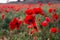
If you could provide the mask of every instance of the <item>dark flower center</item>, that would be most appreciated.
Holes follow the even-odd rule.
[[[36,25],[35,27],[34,25],[34,29],[37,29]]]
[[[33,22],[33,20],[28,20],[29,22]]]
[[[19,25],[19,23],[17,21],[16,24],[17,28]]]
[[[36,14],[39,14],[39,12],[36,12]]]

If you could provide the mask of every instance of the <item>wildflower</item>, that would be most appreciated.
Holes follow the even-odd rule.
[[[16,28],[18,31],[20,28],[20,26],[22,22],[20,21],[16,18],[14,18],[9,24],[10,29],[13,30]]]
[[[47,22],[51,22],[51,19],[49,17],[45,17],[45,19]]]
[[[48,22],[47,21],[43,21],[41,24],[43,27],[48,26]]]
[[[55,7],[53,11],[56,12],[56,8]]]
[[[58,16],[55,12],[53,15],[52,13],[52,18],[58,20]]]
[[[44,15],[42,8],[35,8],[33,9],[35,13],[36,14]]]
[[[30,9],[27,9],[26,12],[27,15],[33,15],[34,13],[34,11]]]
[[[57,31],[57,29],[55,28],[51,28],[50,31],[52,33],[56,33]]]
[[[5,12],[8,13],[11,11],[8,9],[6,9]]]
[[[53,9],[51,8],[47,11],[50,13],[54,12],[53,11]]]
[[[36,17],[29,15],[25,17],[24,22],[27,24],[33,24],[35,22],[35,18]]]
[[[2,14],[2,20],[4,20],[5,16],[5,14]]]

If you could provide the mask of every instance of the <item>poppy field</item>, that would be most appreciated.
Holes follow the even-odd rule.
[[[0,40],[60,40],[60,5],[59,7],[60,4],[54,4],[50,3],[46,4],[38,3],[40,4],[0,4]]]

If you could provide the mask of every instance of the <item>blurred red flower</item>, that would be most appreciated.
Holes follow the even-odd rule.
[[[5,12],[9,13],[11,11],[8,9],[6,9]]]
[[[33,9],[35,13],[35,14],[39,14],[44,15],[42,8],[33,8]]]
[[[8,7],[9,9],[13,9],[15,7],[13,5],[9,5]]]
[[[33,24],[35,21],[35,16],[27,15],[24,20],[25,23],[28,24]]]
[[[22,25],[22,21],[18,20],[20,19],[14,18],[9,24],[10,29],[13,30],[16,28],[18,31],[20,28],[21,23]]]
[[[8,7],[6,5],[2,5],[1,8],[1,9],[5,10],[4,9]]]
[[[53,11],[53,9],[51,8],[47,11],[50,13],[54,12]]]
[[[25,11],[27,15],[31,15],[35,14],[33,10],[32,9],[28,9]]]
[[[4,20],[5,16],[5,14],[2,14],[2,20]]]
[[[51,19],[49,17],[45,17],[45,19],[47,22],[51,22]]]
[[[57,28],[52,28],[51,27],[50,32],[53,33],[57,32]]]
[[[55,12],[53,15],[52,13],[52,19],[54,19],[58,20],[58,16]]]
[[[56,8],[55,7],[53,11],[56,12]]]
[[[48,22],[46,21],[44,21],[40,24],[44,27],[48,26]]]

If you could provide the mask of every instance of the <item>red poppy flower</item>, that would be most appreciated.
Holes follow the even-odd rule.
[[[18,31],[20,29],[21,21],[20,21],[16,18],[14,18],[9,24],[10,29],[13,30],[16,28]]]
[[[4,11],[8,13],[11,11],[7,9]]]
[[[44,15],[42,8],[35,8],[33,9],[36,14],[39,14]]]
[[[39,14],[40,10],[40,8],[33,8],[33,11],[36,13],[34,14]]]
[[[47,22],[51,22],[51,19],[49,17],[45,17],[45,19]]]
[[[2,14],[2,20],[4,20],[5,16],[5,14]]]
[[[53,11],[53,9],[51,8],[47,11],[50,13],[54,12]]]
[[[6,8],[6,5],[2,5],[1,8],[4,9]]]
[[[52,28],[51,27],[50,32],[53,33],[57,32],[57,29],[56,28]]]
[[[27,24],[33,24],[35,21],[35,17],[30,15],[27,15],[25,18],[24,22]]]
[[[43,16],[45,13],[43,11],[39,13],[39,14]]]
[[[15,7],[13,5],[9,5],[8,8],[13,9]]]
[[[30,9],[27,9],[26,12],[27,15],[33,15],[34,13],[34,11]]]
[[[16,27],[14,22],[12,20],[9,24],[9,28],[12,30],[16,29],[14,28]]]
[[[48,22],[47,21],[43,21],[41,24],[43,27],[48,26]]]
[[[52,18],[58,20],[58,16],[55,12],[53,15],[52,13]]]

